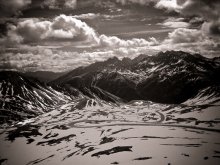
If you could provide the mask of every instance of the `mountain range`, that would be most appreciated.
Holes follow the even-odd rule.
[[[120,59],[114,57],[102,62],[97,62],[87,66],[77,68],[67,73],[53,74],[49,72],[40,72],[42,76],[39,74],[21,73],[13,71],[0,71],[0,115],[2,123],[24,120],[55,109],[77,98],[91,98],[108,102],[117,103],[125,103],[134,100],[144,100],[166,104],[180,104],[196,98],[206,98],[214,102],[219,101],[220,95],[220,62],[219,58],[208,59],[198,54],[191,54],[180,51],[169,51],[165,52],[161,52],[154,56],[140,55],[133,59],[126,58]],[[55,79],[50,76],[45,80],[48,74],[55,75]],[[42,78],[42,82],[38,80]]]
[[[12,71],[0,71],[0,164],[16,164],[20,165],[43,164],[106,164],[181,164],[207,164],[218,165],[220,156],[219,146],[220,120],[220,58],[209,59],[197,54],[191,54],[179,51],[160,52],[154,56],[140,55],[133,59],[126,58],[120,59],[115,57],[101,62],[96,62],[90,65],[77,68],[67,73],[39,72],[27,73]]]
[[[68,73],[49,83],[51,85],[55,84],[63,87],[67,85],[79,89],[82,93],[86,93],[85,89],[93,89],[94,87],[108,92],[126,101],[141,99],[142,100],[148,100],[159,103],[178,104],[183,102],[197,95],[202,89],[208,88],[212,89],[215,94],[219,93],[220,76],[220,63],[218,59],[209,59],[197,54],[192,55],[184,52],[169,51],[164,53],[162,52],[154,56],[140,55],[132,60],[128,58],[124,58],[121,60],[115,57],[103,62],[97,62],[86,67],[80,67]]]

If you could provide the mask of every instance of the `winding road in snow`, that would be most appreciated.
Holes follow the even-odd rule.
[[[79,128],[91,128],[98,127],[115,126],[158,126],[169,127],[173,127],[189,129],[194,129],[204,131],[208,131],[220,133],[220,129],[201,127],[187,125],[169,124],[163,123],[164,120],[165,122],[165,118],[166,118],[164,114],[158,111],[155,112],[160,116],[160,120],[153,122],[137,122],[125,120],[92,120],[88,119],[80,120],[73,122],[72,122],[68,124],[70,127]],[[92,125],[80,125],[80,123],[88,123]],[[119,123],[109,123],[111,122],[121,122]],[[101,124],[99,124],[104,122],[108,122],[107,123]],[[94,123],[96,124],[93,124]]]

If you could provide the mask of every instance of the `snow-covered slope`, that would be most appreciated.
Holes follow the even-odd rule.
[[[25,77],[23,74],[17,72],[7,71],[2,71],[0,74],[0,111],[1,123],[13,121],[18,121],[27,118],[33,117],[42,113],[47,112],[54,108],[58,105],[66,103],[71,100],[70,96],[64,94],[64,92],[60,92],[56,90],[49,86],[47,86],[34,79]]]
[[[199,91],[199,92],[196,96],[191,98],[184,102],[185,104],[192,105],[205,105],[209,104],[207,105],[214,104],[219,104],[220,100],[220,86],[216,86],[212,87],[208,87]]]
[[[17,72],[0,72],[0,123],[9,123],[8,125],[0,124],[0,164],[17,165],[31,164],[64,165],[74,164],[79,165],[92,165],[120,164],[127,165],[148,164],[152,165],[175,164],[181,165],[190,164],[206,165],[207,164],[218,165],[220,156],[220,74],[220,63],[218,58],[208,59],[198,55],[191,55],[187,53],[170,51],[152,56],[141,55],[133,60],[126,58],[121,60],[113,58],[103,62],[98,62],[86,67],[81,67],[76,69],[48,84],[45,84]]]
[[[134,100],[128,103],[123,103],[117,104],[101,100],[85,98],[78,98],[54,110],[16,124],[6,129],[0,129],[0,159],[3,164],[32,165],[32,164],[63,165],[75,164],[80,165],[89,165],[93,164],[98,165],[115,164],[130,165],[145,164],[154,165],[175,164],[182,165],[189,164],[191,165],[196,164],[205,165],[207,164],[218,165],[220,156],[219,148],[220,130],[220,116],[219,105],[194,106],[182,105],[161,104],[140,100]]]
[[[97,62],[86,67],[81,67],[74,70],[52,82],[61,86],[68,84],[68,85],[79,89],[82,91],[86,88],[97,87],[121,98],[127,101],[138,99],[149,100],[162,103],[181,103],[199,94],[200,91],[209,88],[219,88],[220,80],[220,62],[216,59],[209,59],[197,54],[191,55],[191,54],[179,51],[169,51],[167,52],[161,52],[154,56],[141,55],[132,60],[127,58],[120,60],[115,57],[103,62]],[[220,92],[218,89],[216,92]]]
[[[32,117],[52,110],[77,98],[92,98],[98,100],[104,100],[108,102],[113,102],[118,103],[127,102],[133,100],[145,100],[167,104],[178,104],[197,105],[214,103],[219,101],[220,91],[220,63],[218,59],[209,59],[197,54],[193,55],[183,52],[168,51],[164,53],[161,52],[154,56],[141,55],[134,59],[125,58],[120,60],[115,57],[103,62],[97,62],[86,67],[80,67],[59,78],[48,84],[42,83],[21,73],[9,71],[2,71],[0,74],[0,112],[1,122],[12,120],[14,121]]]

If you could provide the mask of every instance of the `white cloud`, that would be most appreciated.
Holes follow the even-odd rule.
[[[163,9],[165,9],[169,11],[177,11],[177,12],[182,8],[180,4],[179,6],[179,1],[183,1],[181,0],[116,0],[116,2],[121,3],[123,5],[134,3],[134,4],[145,5],[154,4],[156,8]]]
[[[101,35],[99,38],[99,44],[100,46],[109,47],[138,47],[149,46],[157,44],[157,42],[155,38],[151,38],[150,41],[148,41],[144,39],[134,38],[130,40],[123,40],[115,36],[111,36]]]
[[[85,14],[75,15],[72,17],[79,19],[94,19],[101,16],[100,14],[91,13],[87,13]]]
[[[0,66],[6,67],[7,66],[12,68],[16,68],[19,70],[31,71],[40,70],[44,70],[58,72],[71,70],[80,66],[88,65],[97,61],[102,61],[115,56],[119,58],[128,57],[133,58],[143,53],[152,55],[156,51],[147,47],[131,47],[129,48],[121,47],[113,49],[109,48],[105,48],[101,49],[85,51],[81,52],[73,51],[69,51],[57,49],[53,49],[37,46],[36,47],[30,46],[21,46],[18,52],[15,53],[11,52],[5,52],[4,57],[0,57]]]
[[[211,35],[213,38],[216,34],[218,38],[220,35],[220,1],[218,0],[167,0],[117,0],[117,2],[119,2],[123,4],[136,3],[142,5],[148,5],[154,3],[156,8],[162,9],[166,9],[168,11],[174,11],[179,13],[184,16],[196,16],[200,17],[205,21],[203,27],[203,28],[206,32],[207,35]],[[183,22],[173,23],[175,22],[164,22],[164,25],[168,27],[174,28],[187,27],[187,23]]]
[[[47,7],[51,9],[55,9],[59,8],[59,7],[56,0],[47,0],[43,1],[43,2],[41,6],[43,7]]]
[[[219,43],[220,41],[220,1],[216,0],[209,1],[207,0],[160,0],[155,7],[159,7],[161,3],[164,8],[178,12],[183,16],[192,16],[194,17],[189,24],[197,23],[202,24],[201,28],[197,29],[187,29],[188,26],[182,28],[176,27],[177,29],[170,33],[168,37],[164,42],[171,43],[175,43],[172,49],[176,49],[176,45],[179,49],[182,46],[183,49],[187,48],[193,51],[200,52],[204,54],[211,55],[219,53],[220,49],[217,43]],[[178,22],[177,26],[182,25],[184,26],[184,24],[179,24]],[[168,24],[172,26],[174,24],[170,23]]]
[[[77,0],[65,0],[64,7],[67,8],[71,9],[75,9],[77,5]]]
[[[190,24],[184,21],[184,18],[172,18],[174,17],[166,19],[163,23],[159,23],[159,25],[162,25],[166,27],[173,28],[185,28],[190,26]]]
[[[45,42],[51,41],[59,44],[58,42],[68,41],[73,43],[75,42],[79,42],[83,45],[88,46],[111,47],[133,47],[148,46],[152,45],[157,44],[155,39],[148,41],[144,39],[134,38],[130,40],[124,40],[114,36],[99,35],[93,28],[89,26],[84,22],[75,18],[72,16],[61,15],[56,17],[51,21],[42,21],[38,19],[29,19],[22,21],[18,22],[17,26],[11,24],[9,27],[8,35],[0,41],[6,45],[13,42],[18,44],[27,43],[36,43],[41,44],[43,40]]]
[[[87,25],[86,23],[79,20],[70,16],[63,15],[59,15],[61,16],[56,17],[51,24],[51,28],[52,30],[50,34],[49,33],[49,37],[58,38],[60,37],[56,35],[61,31],[66,35],[64,36],[63,34],[62,38],[68,37],[67,38],[67,39],[71,39],[70,38],[78,40],[84,40],[88,41],[97,42],[97,35],[94,29]]]
[[[0,66],[8,62],[15,68],[24,68],[27,70],[50,70],[59,71],[70,70],[79,66],[91,64],[93,62],[107,59],[114,56],[121,57],[131,57],[136,56],[142,53],[146,53],[153,52],[152,46],[159,44],[155,38],[149,38],[149,40],[138,38],[127,40],[122,39],[115,36],[100,35],[91,27],[84,22],[75,18],[72,16],[60,15],[51,20],[29,19],[18,21],[18,25],[10,25],[9,28],[8,35],[4,38],[0,40],[1,46],[5,43],[4,53],[4,63],[0,61]],[[49,48],[45,45],[53,45],[55,48]],[[68,45],[66,45],[66,41],[68,41]],[[30,45],[38,45],[36,47]],[[84,50],[82,53],[82,45]],[[10,47],[14,47],[15,51]]]
[[[197,15],[202,17],[208,20],[218,19],[220,17],[219,13],[220,9],[220,1],[216,0],[206,1],[208,0],[185,0],[185,2],[181,4],[182,8],[181,7],[180,13],[185,14],[183,15],[188,15],[192,16],[193,15]],[[177,0],[179,1],[181,0]]]
[[[77,6],[77,0],[46,0],[40,5],[43,7],[48,7],[50,9],[64,9],[62,8],[71,9],[75,9]]]
[[[182,7],[177,3],[177,0],[161,0],[156,3],[156,8],[165,9],[167,9],[169,11],[177,11],[181,10]]]
[[[172,32],[168,34],[168,38],[163,41],[160,45],[156,46],[158,50],[163,50],[161,51],[168,50],[180,50],[192,53],[199,53],[205,56],[209,57],[213,57],[217,55],[220,51],[220,49],[217,42],[209,37],[205,34],[204,34],[202,30],[195,29],[181,28],[177,28]]]
[[[42,21],[38,19],[26,19],[28,20],[18,22],[17,26],[13,25],[9,25],[9,29],[8,34],[3,40],[4,40],[8,43],[13,41],[19,43],[30,43],[44,41],[52,40],[53,41],[60,41],[67,40],[93,42],[97,43],[98,38],[97,37],[96,33],[93,28],[89,27],[86,23],[79,20],[70,16],[62,15],[61,15],[51,20],[53,21]],[[13,35],[13,37],[10,36]]]
[[[179,28],[177,29],[176,29],[172,32],[168,34],[168,39],[167,39],[163,42],[178,43],[191,43],[201,41],[205,39],[203,38],[206,38],[202,33],[200,30],[195,29]]]
[[[195,15],[203,18],[204,21],[205,19],[202,30],[206,30],[206,34],[214,36],[215,35],[220,36],[220,1],[218,0],[206,1],[208,0],[160,0],[156,5],[156,7],[161,8],[159,7],[167,8],[165,9],[176,11],[183,15],[190,16],[195,16]]]

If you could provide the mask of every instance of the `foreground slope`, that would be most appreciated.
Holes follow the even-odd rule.
[[[216,103],[211,105],[201,105],[189,106],[186,104],[179,105],[161,104],[145,101],[138,100],[127,103],[116,104],[106,102],[99,100],[81,98],[60,107],[54,110],[34,118],[19,123],[10,128],[1,130],[0,137],[1,152],[0,157],[3,164],[16,164],[20,165],[27,164],[40,164],[55,165],[62,164],[66,165],[71,164],[82,164],[86,165],[95,164],[99,165],[108,164],[121,164],[125,165],[150,164],[154,165],[171,164],[185,165],[186,164],[198,164],[205,165],[207,164],[218,165],[220,157],[220,145],[219,141],[220,137],[220,103]],[[22,149],[22,153],[17,151]]]
[[[1,71],[0,74],[0,111],[1,123],[6,121],[7,122],[19,121],[20,120],[36,116],[43,113],[55,108],[56,105],[62,104],[67,102],[70,98],[70,97],[61,92],[58,91],[34,79],[26,77],[21,73],[10,71]]]
[[[14,119],[18,121],[8,126],[0,125],[0,164],[18,165],[45,164],[50,165],[70,164],[85,165],[122,164],[126,165],[149,164],[156,165],[171,164],[186,165],[184,164],[218,165],[220,158],[220,114],[219,59],[208,59],[198,55],[192,55],[182,52],[167,52],[152,56],[142,55],[132,60],[128,59],[119,60],[114,58],[85,67],[81,67],[74,70],[47,85],[43,84],[16,72],[5,72],[1,78],[1,98],[2,112],[10,112],[4,114],[5,119]],[[16,118],[17,113],[27,115],[20,120]]]

